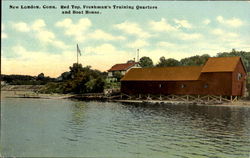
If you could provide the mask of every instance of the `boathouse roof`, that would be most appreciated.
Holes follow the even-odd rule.
[[[130,80],[137,81],[141,80],[150,81],[167,81],[186,80],[198,80],[201,72],[202,68],[201,66],[179,66],[177,67],[164,67],[146,68],[142,68],[132,69],[121,79],[124,80]]]
[[[211,59],[210,57],[204,66],[201,72],[230,72],[234,71],[239,61],[240,59],[241,61],[240,57],[212,57]]]
[[[183,81],[194,80],[198,80],[201,73],[210,72],[233,72],[236,68],[239,61],[244,65],[240,57],[214,57],[208,59],[204,66],[188,66],[166,67],[162,67],[146,68],[132,69],[127,73],[125,75],[121,80],[122,81]]]

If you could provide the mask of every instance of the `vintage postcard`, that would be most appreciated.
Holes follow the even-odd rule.
[[[231,157],[246,158],[250,157],[250,8],[250,1],[80,1],[60,0],[56,1],[12,0],[2,0],[1,39],[1,122],[0,157],[104,157],[149,158],[210,157],[227,158]]]

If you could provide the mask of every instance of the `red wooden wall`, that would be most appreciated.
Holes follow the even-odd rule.
[[[121,81],[121,92],[127,94],[162,94],[169,95],[167,94],[186,95],[207,95],[238,96],[242,96],[244,91],[245,84],[246,78],[246,73],[242,64],[240,60],[233,72],[202,72],[198,80],[190,81]],[[238,81],[238,73],[242,74],[242,78]]]

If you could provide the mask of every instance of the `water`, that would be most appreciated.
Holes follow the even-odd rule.
[[[165,157],[178,158],[192,157],[203,158],[209,157],[228,158],[248,158],[250,154],[250,107],[230,107],[208,106],[189,106],[185,105],[181,106],[165,105],[138,105],[103,102],[87,102],[67,100],[25,99],[4,98],[1,102],[1,144],[0,151],[3,156],[34,157],[110,157],[128,158],[141,157],[148,157],[161,158]]]

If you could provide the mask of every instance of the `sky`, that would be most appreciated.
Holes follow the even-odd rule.
[[[2,1],[1,42],[1,74],[19,74],[36,76],[41,73],[51,77],[58,77],[62,73],[69,70],[69,66],[76,62],[76,44],[78,44],[82,54],[79,58],[79,62],[84,66],[90,65],[93,68],[102,71],[106,71],[113,65],[119,63],[124,63],[137,57],[136,53],[138,48],[140,57],[147,56],[151,58],[156,65],[160,57],[180,59],[191,56],[206,54],[213,56],[220,52],[228,52],[233,49],[245,51],[250,51],[250,1],[243,1],[237,2],[227,1],[213,2],[183,1],[179,2],[175,1],[144,1],[140,2],[136,1],[93,1],[23,1],[19,2],[7,1]],[[82,7],[78,11],[84,10],[82,5],[89,6],[111,6],[111,9],[97,9],[101,14],[62,14],[62,11],[75,10],[77,9],[60,9],[61,5],[73,5]],[[42,9],[20,9],[22,4],[22,6],[33,5],[38,5]],[[156,6],[158,9],[136,9],[136,5],[145,6]],[[113,5],[122,6],[131,6],[135,9],[112,9]],[[55,6],[57,9],[43,9],[43,6]],[[19,9],[10,9],[10,5],[18,6]],[[96,9],[86,9],[92,11]]]

